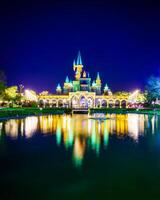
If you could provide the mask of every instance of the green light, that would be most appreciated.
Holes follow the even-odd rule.
[[[78,168],[80,168],[82,165],[82,161],[84,160],[80,158],[73,155],[73,159],[74,165]]]
[[[108,146],[109,138],[109,134],[107,128],[107,122],[105,120],[104,127],[104,146],[107,147]]]
[[[61,136],[62,138],[61,131],[61,127],[60,123],[57,124],[56,135],[56,139],[57,145],[60,145],[61,141]]]
[[[68,139],[69,146],[72,146],[74,141],[74,137],[73,130],[71,128],[69,131],[69,141]]]
[[[94,121],[92,128],[93,126],[92,130],[91,139],[91,144],[93,149],[95,149],[96,145],[96,132],[95,127],[95,123]]]

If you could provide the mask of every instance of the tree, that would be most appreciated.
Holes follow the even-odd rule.
[[[37,101],[38,103],[38,97],[35,91],[31,90],[25,90],[24,99],[25,100],[23,104],[23,106],[28,107],[28,106],[31,107],[37,107],[38,105]]]
[[[0,99],[3,99],[4,97],[4,91],[6,87],[6,77],[4,71],[0,70]]]
[[[6,88],[4,92],[4,96],[5,100],[14,102],[15,101],[17,100],[18,91],[17,93],[18,89],[18,87],[16,86],[12,86],[7,88]]]
[[[145,103],[146,101],[146,96],[145,92],[143,93],[144,92],[139,92],[137,96],[137,102],[141,103]]]
[[[114,94],[114,95],[118,96],[121,97],[119,96],[123,97],[127,97],[131,94],[129,92],[123,91],[119,91],[115,93]]]
[[[25,90],[25,100],[29,101],[33,101],[37,102],[38,98],[36,92],[32,90]]]
[[[49,95],[49,92],[47,91],[42,91],[42,92],[38,94],[41,96],[45,96]]]
[[[158,77],[151,76],[148,80],[147,83],[146,87],[147,91],[147,98],[148,102],[150,102],[154,101],[158,98],[160,98],[160,78]]]

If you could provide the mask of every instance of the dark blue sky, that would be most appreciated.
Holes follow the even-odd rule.
[[[85,69],[90,72],[91,77],[95,78],[97,70],[99,71],[104,84],[106,81],[113,91],[120,90],[132,90],[138,87],[143,89],[146,79],[151,75],[160,75],[160,6],[152,1],[152,3],[145,1],[139,1],[132,3],[129,1],[119,3],[119,1],[102,1],[98,0],[92,1],[65,1],[59,1],[52,3],[12,3],[7,2],[0,6],[0,67],[6,71],[8,81],[8,85],[24,84],[26,88],[31,88],[38,91],[47,90],[54,92],[57,84],[63,82],[66,76],[73,77],[72,63],[80,49]]]

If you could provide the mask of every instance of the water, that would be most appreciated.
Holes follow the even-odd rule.
[[[160,199],[160,118],[157,116],[139,115],[135,114],[121,115],[106,115],[110,119],[100,122],[93,119],[88,119],[88,115],[75,115],[51,116],[53,115],[34,117],[27,117],[23,119],[12,119],[0,122],[0,199],[22,199],[116,199]]]

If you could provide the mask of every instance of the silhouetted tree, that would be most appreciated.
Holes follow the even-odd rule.
[[[146,87],[147,91],[147,98],[148,102],[150,102],[156,100],[158,98],[160,98],[160,78],[158,77],[151,76],[148,80],[147,83]]]
[[[6,78],[5,74],[3,70],[0,70],[0,99],[3,99],[4,95],[4,93],[6,86]]]

